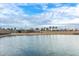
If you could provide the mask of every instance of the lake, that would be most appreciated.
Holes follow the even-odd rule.
[[[6,37],[0,38],[0,56],[79,56],[79,35],[37,35],[35,36],[16,36]]]

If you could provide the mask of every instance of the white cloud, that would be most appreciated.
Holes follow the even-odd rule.
[[[47,6],[48,8],[47,4],[40,4],[43,10],[46,10],[46,12],[45,12],[31,16],[27,16],[29,15],[27,13],[26,15],[22,9],[17,6],[20,5],[24,5],[22,4],[0,4],[0,24],[4,25],[3,26],[7,25],[8,26],[14,26],[18,27],[29,26],[27,27],[34,26],[42,26],[46,25],[44,26],[51,25],[61,24],[59,25],[64,24],[65,24],[65,25],[73,23],[74,24],[78,24],[79,23],[78,19],[79,21],[79,4],[75,7],[62,6],[62,7],[47,9]],[[61,6],[61,4],[56,4],[57,6]],[[26,5],[28,4],[23,4]],[[37,7],[36,4],[35,6]]]
[[[24,13],[21,9],[22,8],[20,8],[15,4],[0,4],[0,24],[3,24],[3,26],[7,25],[8,27],[8,25],[12,26],[12,25],[16,27],[16,26],[21,24],[21,26],[17,26],[20,27],[22,27],[23,24],[23,26],[27,26],[32,24],[27,20],[25,20],[25,17],[28,17],[28,15]]]
[[[21,5],[25,5],[26,6],[30,4],[0,4],[0,23],[4,25],[8,25],[6,26],[11,25],[11,26],[14,25],[16,27],[18,25],[22,24],[21,25],[20,27],[27,26],[28,27],[36,25],[38,25],[40,18],[42,19],[44,17],[42,15],[38,16],[40,15],[36,16],[30,16],[30,17],[25,13],[24,12],[20,7],[17,6]],[[47,4],[38,4],[42,6],[40,7],[45,10],[47,8]],[[35,7],[39,7],[35,5],[37,4],[31,4],[34,5]],[[40,23],[40,25],[42,21],[41,19]],[[32,19],[33,19],[33,20],[32,21]],[[18,26],[18,27],[19,27],[20,26]]]
[[[49,23],[53,24],[51,23],[56,24],[66,24],[64,25],[71,24],[79,24],[79,18],[76,18],[71,20],[65,19],[61,21],[59,20],[55,20]]]
[[[49,10],[48,12],[43,14],[43,18],[41,19],[45,19],[45,17],[48,21],[49,26],[50,25],[59,24],[67,24],[65,25],[73,23],[74,24],[78,24],[79,22],[79,5],[75,6],[77,7],[66,7],[66,6],[53,9]]]
[[[79,20],[79,13],[78,9],[79,11],[79,6],[78,5],[75,7],[67,7],[67,6],[56,8],[48,9],[48,11],[40,14],[31,16],[31,18],[30,18],[33,24],[34,23],[39,23],[36,25],[40,25],[38,26],[43,25],[41,26],[46,25],[44,26],[53,25],[61,24],[59,25],[65,24],[65,25],[73,23],[71,24],[78,24],[79,23],[78,18]]]

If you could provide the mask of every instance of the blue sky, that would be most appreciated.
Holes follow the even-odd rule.
[[[64,7],[68,6],[69,7],[76,7],[78,5],[75,3],[64,3],[60,4],[52,3],[47,3],[49,4],[45,5],[46,4],[40,5],[40,3],[36,4],[32,3],[34,4],[22,5],[18,6],[21,8],[22,8],[23,11],[27,14],[28,12],[28,15],[32,15],[39,14],[44,12],[48,12],[47,11],[42,9],[44,8],[49,9],[53,8],[57,8],[61,7],[65,6]]]
[[[69,26],[69,24],[79,24],[79,4],[77,3],[0,3],[0,27],[15,27],[19,28],[20,26],[20,28],[31,27],[36,27],[40,26],[39,27],[43,26],[47,26],[60,25],[64,25]]]

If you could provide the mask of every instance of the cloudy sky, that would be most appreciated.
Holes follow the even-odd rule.
[[[17,28],[21,27],[19,28],[24,27],[36,27],[40,26],[38,27],[43,26],[48,26],[52,25],[50,26],[55,25],[66,25],[68,26],[70,24],[79,24],[79,4],[77,3],[3,3],[5,4],[1,3],[0,4],[0,27],[19,27]]]

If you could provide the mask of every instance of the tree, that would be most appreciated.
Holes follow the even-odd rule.
[[[21,33],[21,30],[18,30],[18,33]]]
[[[50,28],[46,28],[46,31],[50,30],[48,29]]]
[[[29,29],[25,31],[29,33],[31,32],[35,32],[33,28]]]
[[[52,30],[52,28],[53,27],[49,26],[49,30]]]
[[[40,29],[38,28],[34,29],[38,31]]]
[[[13,29],[16,30],[16,27]]]
[[[41,31],[44,31],[44,28],[41,28]]]

